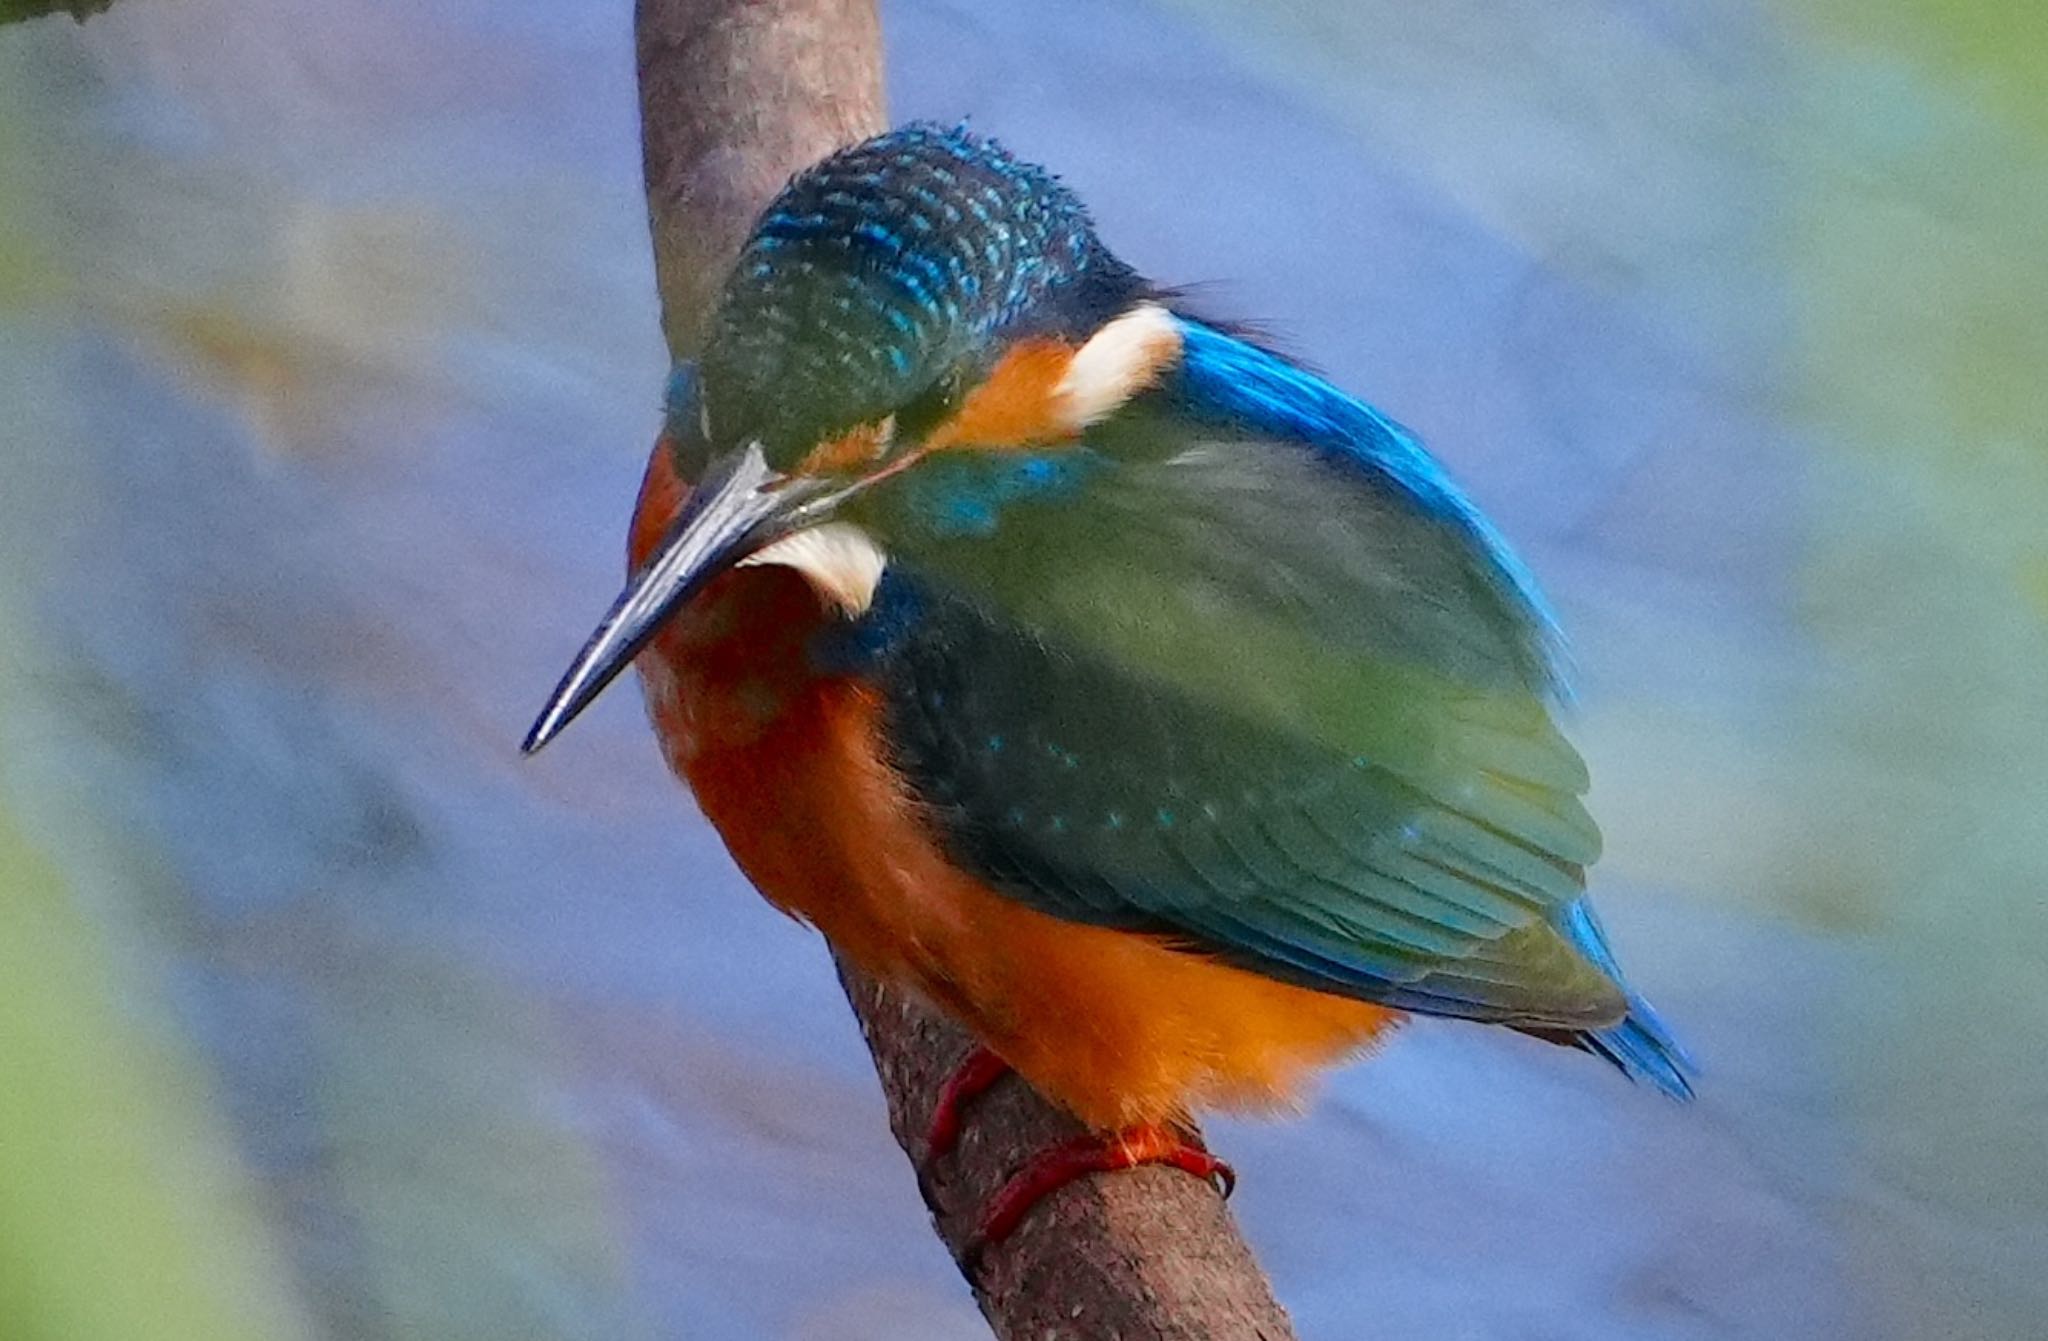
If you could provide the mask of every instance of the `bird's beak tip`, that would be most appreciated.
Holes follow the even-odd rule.
[[[773,477],[756,442],[725,464],[718,475],[702,484],[683,514],[676,519],[655,555],[632,577],[557,686],[520,746],[523,757],[537,753],[574,720],[632,661],[661,625],[704,581],[724,567],[764,525],[770,523],[783,504],[766,486]]]
[[[535,719],[521,742],[519,749],[522,757],[532,757],[558,736],[575,712],[564,712],[564,694],[559,686],[555,693]]]

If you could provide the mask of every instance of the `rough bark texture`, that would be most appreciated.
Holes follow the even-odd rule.
[[[874,0],[638,0],[637,33],[645,163],[665,330],[674,357],[691,358],[701,347],[718,284],[754,216],[794,170],[885,125],[879,23]],[[1282,1341],[1295,1335],[1217,1193],[1208,1184],[1175,1170],[1149,1168],[1077,1182],[1042,1204],[1013,1237],[964,1267],[995,1333],[1006,1341],[1117,1338],[1121,1341]],[[938,1233],[958,1260],[988,1197],[1033,1153],[1082,1129],[1011,1077],[972,1108],[959,1148],[921,1179]],[[939,1088],[971,1044],[963,1032],[931,1010],[842,963],[841,977],[875,1059],[896,1137],[915,1163],[923,1157],[923,1137]]]
[[[639,0],[636,33],[643,127],[643,155],[665,332],[675,358],[692,357],[701,347],[719,284],[755,216],[790,174],[832,150],[885,128],[886,114],[881,75],[881,38],[875,0]]]
[[[1010,1239],[963,1268],[991,1325],[1003,1341],[1223,1341],[1284,1341],[1295,1334],[1218,1193],[1208,1184],[1180,1171],[1155,1166],[1079,1180],[1040,1205]],[[955,1153],[927,1168],[921,1184],[937,1230],[957,1259],[989,1198],[1031,1154],[1084,1130],[1011,1076],[974,1105]],[[918,1160],[938,1089],[972,1045],[962,1030],[916,1001],[841,963],[841,978],[867,1038],[888,1101],[892,1131],[914,1161]]]

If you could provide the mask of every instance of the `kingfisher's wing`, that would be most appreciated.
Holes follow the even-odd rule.
[[[1483,530],[1356,459],[1168,405],[1122,418],[1085,447],[1039,456],[961,452],[919,467],[869,519],[887,537],[891,567],[848,647],[883,689],[893,759],[955,857],[1002,892],[1058,917],[1161,934],[1259,973],[1409,1009],[1571,1032],[1617,1025],[1630,1010],[1625,991],[1573,928],[1598,834],[1580,801],[1588,775],[1551,720],[1545,624]]]

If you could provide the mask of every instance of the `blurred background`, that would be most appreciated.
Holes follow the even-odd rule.
[[[539,761],[515,754],[528,718],[611,594],[664,375],[639,169],[629,5],[516,0],[125,0],[81,27],[59,17],[0,29],[0,1337],[17,1341],[692,1337],[953,1341],[987,1334],[925,1219],[822,946],[758,902],[661,765],[633,694],[613,694]],[[1595,882],[1626,961],[1708,1066],[1700,1102],[1676,1108],[1583,1058],[1481,1029],[1426,1023],[1333,1080],[1305,1121],[1211,1130],[1244,1174],[1237,1209],[1307,1338],[2030,1338],[2048,1329],[2048,256],[2048,10],[1984,0],[1301,0],[884,0],[894,114],[971,121],[1067,176],[1129,259],[1247,317],[1423,433],[1520,547],[1560,605],[1583,670],[1577,721],[1610,849]]]

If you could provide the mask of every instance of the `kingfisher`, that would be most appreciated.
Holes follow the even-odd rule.
[[[1501,1026],[1585,1050],[1673,1097],[1690,1096],[1688,1055],[1622,976],[1584,888],[1601,839],[1582,802],[1589,774],[1553,716],[1564,695],[1560,635],[1529,573],[1411,432],[1235,324],[1216,320],[1119,259],[1061,180],[969,130],[916,123],[839,151],[793,177],[760,217],[729,274],[701,358],[678,368],[629,531],[629,580],[535,722],[523,750],[537,751],[633,663],[665,756],[761,895],[822,933],[851,962],[936,1004],[979,1041],[940,1098],[924,1159],[945,1158],[973,1097],[1012,1071],[1090,1130],[1022,1167],[983,1212],[981,1242],[1002,1238],[1053,1188],[1084,1174],[1165,1162],[1229,1186],[1233,1176],[1194,1133],[1200,1111],[1287,1109],[1316,1072],[1361,1053],[1415,1012]]]

